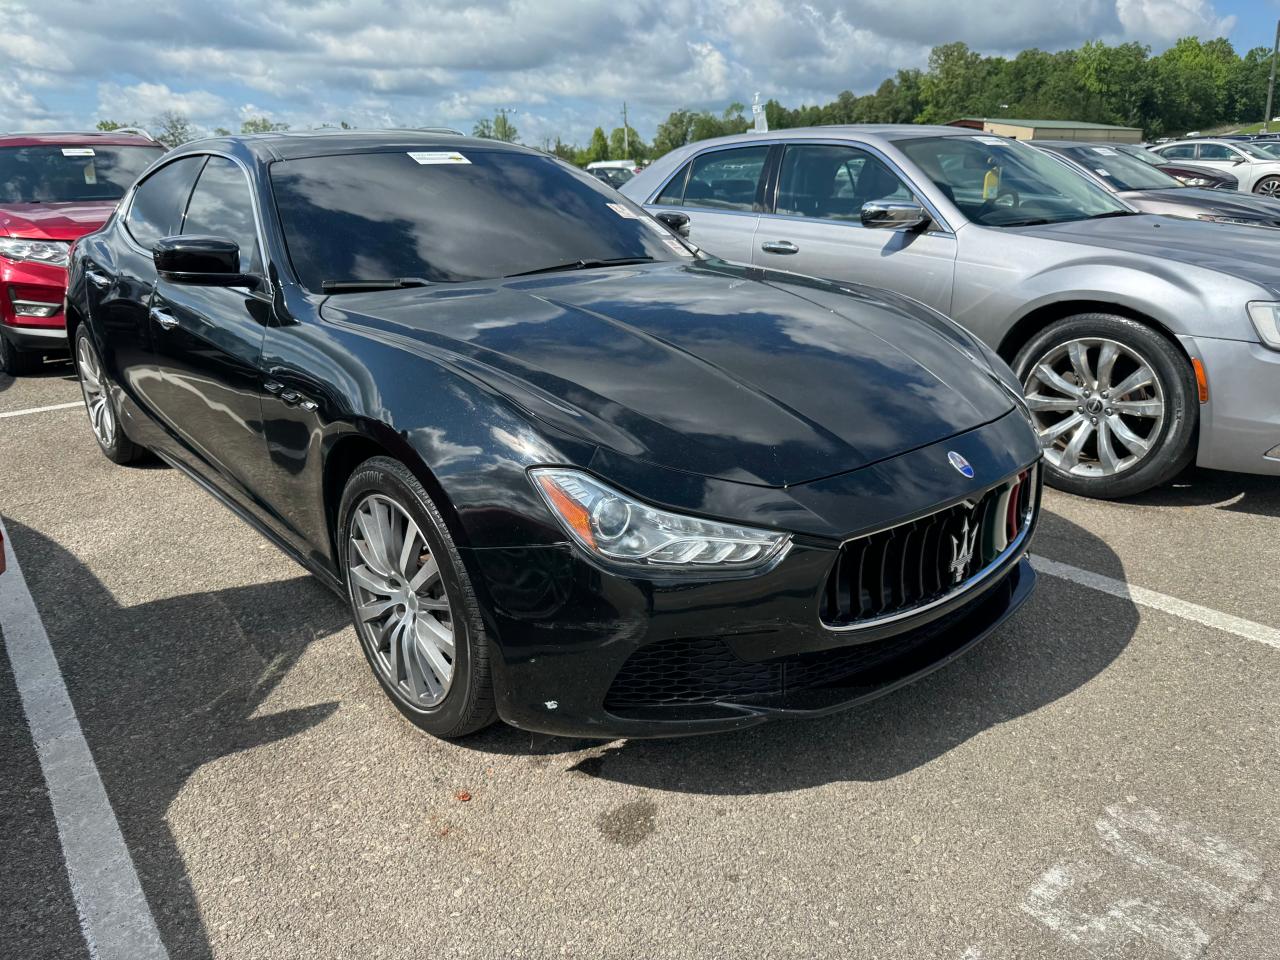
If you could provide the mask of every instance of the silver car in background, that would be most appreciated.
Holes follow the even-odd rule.
[[[1045,449],[1048,480],[1063,490],[1103,498],[1125,497],[1167,481],[1193,460],[1206,467],[1280,476],[1280,247],[1273,230],[1139,214],[1108,191],[1030,146],[961,128],[889,125],[792,129],[696,142],[665,155],[621,190],[713,255],[766,268],[888,288],[926,304],[970,329],[1012,365],[1024,387],[1032,417]]]

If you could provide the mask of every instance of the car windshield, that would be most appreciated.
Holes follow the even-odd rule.
[[[142,171],[164,152],[163,148],[146,146],[110,146],[41,145],[0,148],[0,203],[47,203],[119,200]]]
[[[1280,145],[1273,142],[1252,142],[1236,144],[1237,146],[1256,158],[1266,160],[1273,160],[1280,159]]]
[[[995,136],[946,136],[904,140],[896,144],[972,222],[993,227],[1010,227],[1130,214],[1132,212],[1103,188],[1034,148]]]
[[[1060,152],[1101,178],[1110,186],[1119,191],[1182,188],[1180,182],[1157,168],[1125,154],[1112,147],[1103,145],[1082,145],[1061,148]]]
[[[419,278],[433,283],[480,280],[555,269],[583,268],[621,260],[673,260],[694,255],[667,230],[598,180],[549,156],[476,148],[445,151],[403,151],[325,156],[274,162],[271,179],[290,258],[303,286],[319,294],[324,283],[375,282],[398,278]]]

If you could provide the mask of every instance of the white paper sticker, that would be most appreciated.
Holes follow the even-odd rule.
[[[61,152],[63,156],[72,157],[91,157],[96,155],[92,148],[62,148]]]
[[[1101,176],[1105,178],[1110,178],[1111,176],[1110,172],[1103,168],[1095,168],[1095,172]]]
[[[1106,155],[1113,156],[1117,155],[1117,151],[1112,148],[1106,147],[1094,147],[1094,152],[1101,155]]]
[[[979,142],[991,145],[1004,146],[1009,142],[1004,138],[993,136],[976,136],[972,138]]]
[[[96,172],[94,162],[91,161],[85,165],[83,170],[84,180],[86,185],[97,185]]]
[[[640,219],[639,215],[623,205],[614,203],[605,204],[619,216],[626,219]]]
[[[662,240],[671,250],[681,256],[688,257],[693,257],[693,253],[677,240],[673,238],[667,237]]]
[[[650,217],[641,217],[639,221],[666,239],[670,239],[670,232],[662,223]]]
[[[459,152],[453,151],[429,151],[425,152],[409,152],[408,156],[417,163],[423,165],[456,164],[470,164],[469,160]]]

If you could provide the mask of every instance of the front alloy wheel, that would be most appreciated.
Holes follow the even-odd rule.
[[[76,330],[74,351],[75,367],[93,434],[105,456],[116,464],[126,464],[146,459],[149,455],[146,449],[134,443],[126,434],[114,409],[111,384],[99,354],[85,325],[81,324]]]
[[[1084,313],[1052,322],[1023,346],[1012,364],[1021,382],[1044,453],[1046,483],[1078,495],[1109,499],[1132,495],[1166,482],[1186,466],[1194,456],[1199,409],[1195,380],[1189,361],[1176,344],[1150,326],[1130,318],[1101,313]]]
[[[414,705],[425,708],[439,704],[450,691],[456,653],[450,601],[438,564],[415,522],[399,504],[377,493],[361,499],[355,509],[347,556],[348,577],[360,630],[384,679]]]
[[[1136,467],[1154,449],[1165,419],[1164,387],[1150,362],[1137,351],[1115,341],[1098,338],[1079,338],[1054,346],[1033,365],[1025,384],[1026,397],[1048,462],[1062,472],[1084,477],[1111,477]]]

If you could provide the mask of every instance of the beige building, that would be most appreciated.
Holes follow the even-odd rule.
[[[995,135],[1004,136],[1020,140],[1037,139],[1068,140],[1103,142],[1140,143],[1144,140],[1141,128],[1119,126],[1079,121],[1055,120],[1029,120],[1006,118],[963,118],[952,122],[948,125],[972,128]]]

